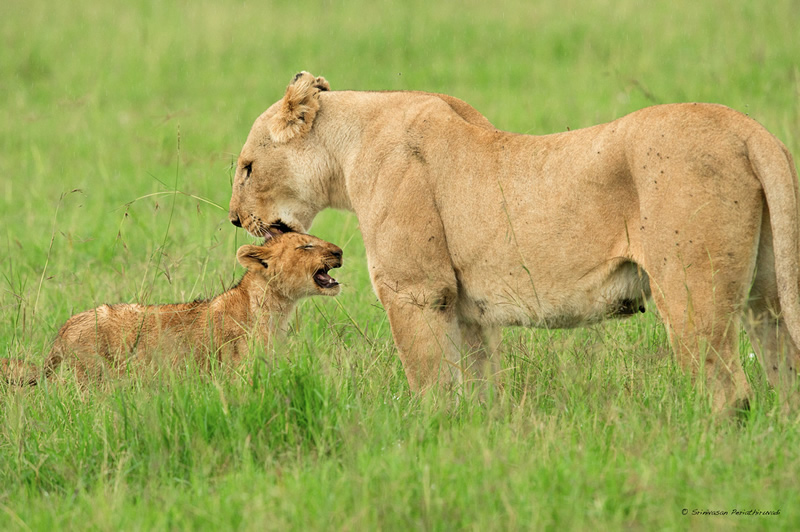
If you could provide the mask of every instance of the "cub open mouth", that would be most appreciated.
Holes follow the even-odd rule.
[[[324,268],[316,271],[314,275],[314,280],[316,284],[322,288],[327,289],[332,288],[339,285],[339,283],[327,273],[328,269]]]

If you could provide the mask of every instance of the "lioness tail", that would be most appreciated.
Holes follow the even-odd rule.
[[[797,245],[800,238],[800,213],[800,194],[798,190],[798,175],[791,155],[782,143],[764,129],[760,127],[746,142],[753,170],[761,183],[769,211],[769,221],[772,228],[775,271],[779,299],[783,317],[795,346],[800,347],[800,250]]]

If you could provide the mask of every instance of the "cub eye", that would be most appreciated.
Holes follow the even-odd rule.
[[[309,243],[298,247],[297,249],[301,249],[306,250],[312,249],[314,246],[315,245]]]

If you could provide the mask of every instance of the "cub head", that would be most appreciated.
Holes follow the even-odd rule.
[[[340,290],[340,284],[328,274],[330,269],[342,267],[342,250],[335,245],[310,235],[292,232],[278,235],[269,239],[262,245],[244,245],[237,251],[237,259],[248,271],[269,283],[288,297],[295,299],[308,296],[321,295],[336,296]]]
[[[330,204],[330,196],[327,184],[333,171],[327,152],[320,147],[312,129],[320,107],[320,93],[330,89],[328,82],[322,77],[316,77],[306,72],[299,72],[287,87],[284,97],[269,108],[256,120],[240,153],[233,182],[229,213],[231,223],[246,230],[254,236],[266,238],[289,231],[304,232],[309,228],[316,214]]]

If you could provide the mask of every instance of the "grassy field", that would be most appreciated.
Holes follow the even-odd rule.
[[[346,285],[339,299],[308,300],[298,307],[294,329],[278,350],[255,359],[242,373],[139,375],[83,391],[70,378],[28,390],[0,386],[0,529],[238,529],[449,530],[582,529],[799,529],[800,424],[772,413],[774,398],[744,341],[741,352],[756,392],[755,406],[743,423],[715,419],[673,362],[661,323],[651,314],[576,331],[505,331],[503,388],[484,403],[410,395],[383,312],[370,287],[357,220],[347,213],[323,212],[311,231],[345,249],[345,267],[335,276]],[[255,117],[279,97],[297,70],[326,76],[334,89],[421,89],[452,94],[471,103],[501,129],[542,134],[604,122],[655,102],[708,101],[727,104],[758,119],[800,157],[800,41],[797,37],[798,1],[678,1],[442,2],[234,2],[58,2],[5,0],[0,12],[0,355],[42,360],[59,326],[73,313],[106,302],[174,302],[214,295],[241,276],[234,251],[250,238],[227,222],[232,165]],[[734,515],[733,510],[779,511],[779,515]]]

